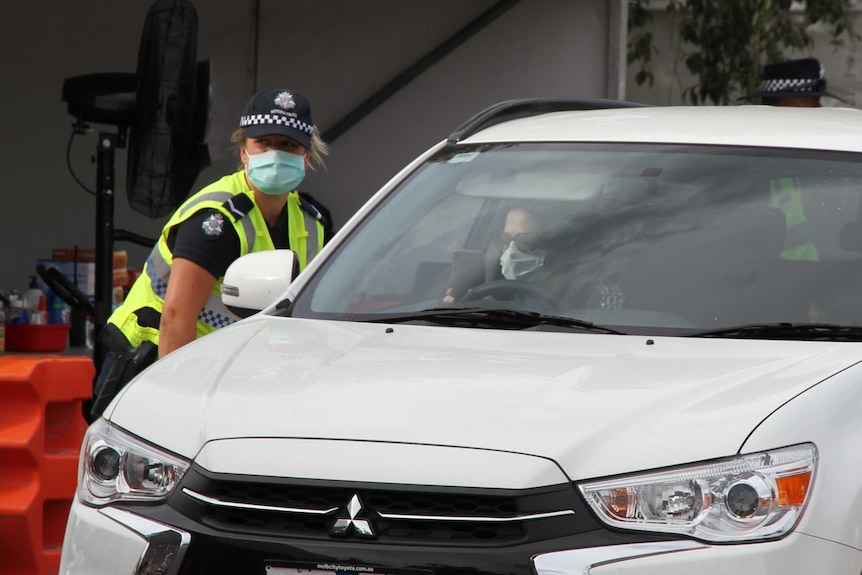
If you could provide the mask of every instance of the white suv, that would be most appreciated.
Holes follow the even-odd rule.
[[[356,214],[303,273],[293,279],[290,251],[256,253],[234,262],[222,290],[233,309],[266,309],[164,357],[127,386],[87,433],[62,555],[62,574],[305,575],[506,575],[859,574],[862,570],[862,179],[862,111],[748,106],[655,108],[600,101],[507,101],[476,116],[397,175]]]

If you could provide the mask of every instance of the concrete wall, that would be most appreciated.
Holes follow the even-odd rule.
[[[504,99],[535,96],[614,97],[620,86],[620,20],[625,4],[623,0],[523,0],[393,96],[333,144],[326,169],[312,173],[300,188],[315,195],[330,207],[337,227],[405,163],[440,139],[481,108]],[[312,103],[315,120],[323,133],[376,91],[494,4],[497,0],[318,0],[303,3],[274,0],[208,0],[195,2],[200,20],[198,59],[210,59],[212,75],[212,119],[207,139],[214,164],[199,176],[197,188],[233,170],[237,163],[228,141],[246,99],[258,89],[283,86],[305,94]],[[5,134],[0,157],[5,217],[0,233],[0,290],[24,289],[38,258],[49,258],[53,247],[95,247],[95,199],[74,182],[66,165],[66,149],[73,121],[61,99],[62,82],[67,77],[103,72],[134,72],[141,33],[150,2],[102,0],[71,2],[35,0],[8,4],[0,21],[0,69],[3,79],[0,101]],[[154,220],[130,210],[125,197],[125,151],[116,156],[115,227],[155,238],[167,218]],[[116,128],[94,125],[93,133],[73,139],[69,166],[88,187],[95,190],[97,132]],[[121,242],[115,247],[129,251],[131,267],[141,267],[148,249]]]

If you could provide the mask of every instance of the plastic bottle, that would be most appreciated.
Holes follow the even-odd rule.
[[[69,306],[50,289],[46,295],[47,300],[48,324],[65,324],[69,323]]]
[[[45,299],[44,294],[39,287],[36,276],[30,276],[30,282],[28,290],[24,293],[23,300],[24,307],[27,318],[25,323],[46,323],[40,320],[40,302]]]
[[[9,295],[9,307],[6,319],[7,323],[24,323],[24,311],[23,302],[19,294],[13,290]]]
[[[37,309],[33,317],[31,317],[31,323],[45,325],[43,324],[47,324],[48,315],[46,298],[43,294],[40,298]]]

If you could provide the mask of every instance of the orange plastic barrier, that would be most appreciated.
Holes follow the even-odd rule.
[[[90,358],[82,356],[54,356],[0,355],[0,575],[53,575],[58,573],[61,547],[70,506],[75,495],[78,455],[82,439],[87,426],[82,414],[82,402],[91,396],[94,368]]]

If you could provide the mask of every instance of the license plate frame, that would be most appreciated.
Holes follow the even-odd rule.
[[[263,575],[433,575],[431,571],[426,570],[381,568],[368,565],[340,563],[335,562],[301,563],[272,560],[265,561]]]

